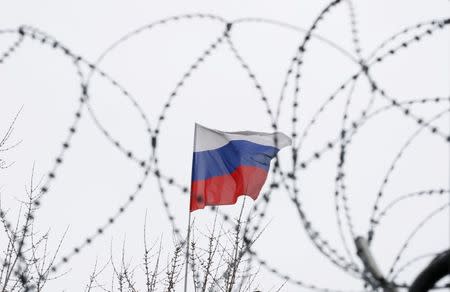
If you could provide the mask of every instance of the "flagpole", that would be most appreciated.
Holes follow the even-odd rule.
[[[188,223],[187,239],[186,243],[187,245],[186,250],[186,254],[185,271],[185,275],[184,288],[184,292],[188,291],[187,290],[187,279],[188,273],[189,257],[189,253],[190,237],[190,233],[191,227],[190,229],[191,221],[191,213],[189,210]]]
[[[188,274],[189,256],[189,251],[191,226],[191,215],[190,204],[189,206],[188,223],[187,237],[186,244],[186,253],[185,270],[184,291],[185,292],[187,292],[187,278]],[[194,128],[194,132],[193,153],[193,157],[194,157],[195,148],[196,144],[196,139],[197,125],[195,122]],[[194,160],[193,158],[192,165],[191,178],[191,183],[192,181],[193,172],[194,164]],[[189,200],[189,204],[192,198],[192,188],[191,191]]]

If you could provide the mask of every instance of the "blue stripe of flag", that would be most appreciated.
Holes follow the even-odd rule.
[[[271,159],[278,153],[279,149],[271,146],[267,146],[244,140],[233,140],[218,149],[196,152],[194,152],[193,171],[193,180],[204,180],[215,176],[230,175],[238,166],[252,166],[261,168],[268,172]]]

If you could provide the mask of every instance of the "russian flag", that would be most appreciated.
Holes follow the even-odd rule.
[[[190,212],[201,209],[208,205],[226,205],[236,203],[238,196],[247,195],[255,200],[266,180],[272,158],[276,156],[280,149],[291,144],[291,139],[281,132],[266,133],[246,131],[240,132],[224,132],[207,128],[197,124],[195,126],[194,149],[192,173]]]

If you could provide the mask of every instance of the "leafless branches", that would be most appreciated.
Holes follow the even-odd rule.
[[[10,124],[6,131],[0,139],[0,153],[5,152],[17,146],[21,141],[8,145],[7,143],[11,136],[14,130],[14,126],[18,118],[21,111],[22,111],[22,107],[17,113]],[[12,163],[7,163],[0,155],[0,169],[4,169],[12,165]]]
[[[40,198],[39,185],[34,183],[34,166],[32,173],[29,186],[26,190],[27,197],[26,201],[20,202],[19,213],[13,226],[7,216],[0,203],[0,219],[3,226],[2,231],[7,240],[6,245],[2,250],[2,264],[0,270],[0,292],[27,291],[42,291],[48,281],[60,277],[57,275],[51,275],[51,268],[59,251],[64,237],[59,242],[53,251],[49,252],[49,233],[46,232],[42,234],[34,229],[34,214],[37,207],[35,203]]]
[[[254,291],[257,286],[257,275],[259,270],[254,268],[250,258],[245,256],[246,244],[243,239],[242,227],[244,223],[241,212],[240,216],[236,219],[236,227],[226,231],[223,221],[219,224],[216,216],[211,229],[204,235],[192,223],[192,239],[190,243],[190,249],[189,264],[192,271],[190,282],[196,292],[217,291],[229,292],[234,291]],[[114,253],[112,249],[110,259],[100,270],[96,261],[93,271],[90,276],[85,291],[110,291],[129,292],[144,291],[148,292],[159,291],[173,292],[179,290],[183,278],[181,274],[184,268],[184,250],[185,246],[175,241],[173,251],[163,251],[162,237],[149,246],[147,239],[147,224],[144,222],[144,246],[142,263],[135,266],[127,261],[125,243],[122,247],[120,261],[115,262],[113,258]],[[100,278],[107,279],[107,275],[100,276],[108,265],[111,269],[112,277],[109,283],[101,284]],[[206,246],[201,245],[202,241],[195,235],[198,233],[207,238]],[[169,252],[166,260],[163,264],[161,259],[164,252]]]

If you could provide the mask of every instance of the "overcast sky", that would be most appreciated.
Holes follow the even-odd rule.
[[[35,163],[35,177],[45,177],[57,156],[77,108],[79,95],[79,80],[72,62],[57,51],[27,38],[17,52],[0,67],[0,135],[4,132],[17,112],[23,106],[10,143],[22,141],[16,148],[0,154],[2,159],[15,164],[0,172],[1,205],[14,217]],[[160,19],[184,13],[211,13],[229,20],[252,17],[276,20],[304,29],[309,28],[327,1],[296,0],[282,1],[208,1],[204,0],[182,1],[68,1],[45,0],[41,1],[10,1],[2,3],[0,11],[0,30],[27,24],[46,32],[77,53],[93,63],[112,44],[131,31]],[[126,200],[141,178],[143,170],[114,147],[85,111],[75,136],[54,181],[37,214],[36,228],[41,231],[50,230],[52,246],[67,231],[60,254],[65,255],[103,224]],[[182,185],[189,185],[191,166],[194,122],[225,131],[271,131],[271,123],[254,85],[226,45],[221,44],[180,90],[162,124],[158,152],[161,170]],[[131,38],[114,49],[99,63],[99,67],[120,82],[133,96],[147,115],[153,130],[157,123],[160,112],[177,83],[192,63],[223,32],[224,24],[206,20],[191,20],[162,25]],[[129,261],[138,266],[142,258],[144,216],[148,215],[148,242],[163,241],[165,255],[173,249],[172,230],[163,207],[156,179],[151,176],[134,202],[120,219],[100,237],[62,268],[67,274],[49,284],[48,291],[79,291],[84,288],[96,260],[106,264],[111,252],[118,258],[124,241]],[[391,110],[370,121],[362,128],[349,149],[345,168],[350,210],[357,235],[366,235],[373,203],[392,162],[404,144],[417,129],[417,124],[397,110]],[[362,288],[362,282],[336,268],[316,250],[307,237],[287,191],[274,191],[264,224],[268,226],[253,248],[271,265],[296,279],[319,286],[346,290]],[[298,113],[301,130],[325,100],[359,68],[343,51],[355,57],[348,8],[344,3],[325,16],[316,33],[343,49],[338,50],[326,42],[313,38],[305,55],[302,71],[301,106]],[[370,70],[378,84],[399,101],[437,97],[448,98],[450,94],[450,35],[447,27],[402,51]],[[304,34],[300,31],[267,23],[239,23],[232,28],[231,36],[239,52],[252,69],[262,85],[271,106],[275,108],[289,63]],[[404,194],[431,189],[449,189],[449,147],[443,138],[424,130],[418,135],[399,161],[385,190],[381,207]],[[449,1],[355,1],[355,10],[363,57],[367,57],[379,44],[403,29],[421,22],[448,17]],[[90,81],[91,105],[102,125],[137,157],[147,158],[151,151],[145,125],[137,112],[118,90],[97,75]],[[334,209],[334,181],[339,152],[333,150],[302,172],[299,183],[303,205],[316,229],[343,255],[344,249],[339,236]],[[388,270],[404,241],[423,218],[449,200],[447,194],[414,198],[396,206],[379,227],[372,249],[383,272]],[[415,236],[400,265],[419,255],[441,251],[449,246],[449,212],[447,208],[435,217]],[[307,158],[338,134],[346,94],[342,93],[322,116],[305,141],[300,157]],[[176,224],[184,231],[187,223],[188,197],[175,188],[167,187],[167,196]],[[350,114],[354,119],[370,98],[370,84],[362,77],[355,87]],[[411,106],[416,114],[427,120],[448,108],[448,102]],[[256,280],[265,291],[281,286],[285,281],[261,267]],[[279,129],[291,136],[292,86],[283,105]],[[214,215],[207,210],[193,212],[199,230],[208,230]],[[405,270],[399,279],[408,283],[427,262],[428,258]],[[0,34],[1,53],[16,40],[17,34]],[[450,131],[448,110],[434,125],[448,135]],[[290,166],[291,148],[280,152],[280,162]],[[220,207],[223,212],[236,215],[242,200],[235,206]],[[408,34],[388,45],[386,52],[415,34]],[[287,282],[282,291],[299,291],[299,287]],[[372,111],[387,104],[378,96]],[[246,200],[247,210],[255,203]],[[109,281],[110,273],[105,273],[105,282]]]

